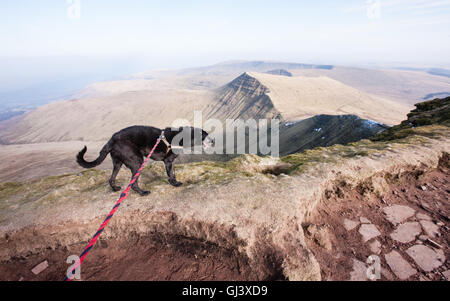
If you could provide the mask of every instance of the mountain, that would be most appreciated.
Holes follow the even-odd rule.
[[[218,100],[210,105],[206,110],[208,117],[214,117],[235,119],[240,118],[245,119],[250,118],[271,118],[276,117],[286,121],[294,121],[311,117],[320,114],[337,115],[354,114],[366,119],[370,119],[387,124],[394,124],[400,122],[409,110],[410,106],[405,104],[401,104],[364,93],[327,77],[307,77],[299,76],[290,78],[283,76],[251,72],[246,72],[227,85],[217,90]]]
[[[38,104],[42,105],[65,98],[81,99],[102,97],[120,93],[164,89],[209,90],[220,88],[233,80],[244,72],[273,73],[284,75],[315,77],[326,76],[368,94],[401,103],[407,104],[411,106],[417,102],[435,97],[446,97],[450,90],[450,79],[447,75],[449,70],[439,69],[402,68],[403,70],[382,68],[374,69],[329,65],[306,64],[285,62],[263,61],[230,61],[208,66],[175,70],[154,70],[137,73],[131,76],[126,80],[119,80],[93,83],[80,91],[72,86],[80,85],[80,79],[66,80],[63,85],[70,88],[70,93],[59,93],[60,98],[50,97]],[[20,91],[15,91],[10,95],[0,95],[3,105],[0,109],[0,113],[7,113],[4,118],[10,118],[9,112],[22,111],[27,111],[37,106],[20,105],[15,102],[5,103],[16,98],[25,99]],[[27,91],[29,101],[41,97],[41,87],[34,86]],[[54,85],[60,82],[54,82],[52,90],[59,89]],[[81,81],[88,82],[85,78]],[[50,86],[44,88],[50,90]]]
[[[324,65],[310,64],[286,62],[268,61],[227,61],[209,66],[181,69],[182,70],[159,70],[139,73],[134,76],[139,77],[157,77],[165,74],[170,75],[190,75],[194,74],[199,75],[208,75],[212,76],[219,75],[228,75],[234,73],[240,73],[248,71],[255,72],[265,72],[276,69],[295,70],[311,70],[315,69],[322,70],[331,70],[335,67],[332,65]]]
[[[367,68],[330,65],[319,65],[265,61],[230,61],[209,66],[176,70],[156,70],[138,73],[133,76],[134,79],[142,79],[149,80],[159,85],[174,85],[188,89],[212,89],[220,87],[231,81],[244,72],[253,72],[264,73],[269,71],[282,69],[290,73],[294,76],[301,76],[316,77],[323,76],[334,79],[347,85],[366,93],[412,106],[416,103],[422,101],[425,96],[429,94],[450,91],[450,78],[442,76],[436,72],[430,73],[428,69],[406,69],[402,70],[382,68]]]
[[[251,118],[257,119],[274,118],[280,118],[279,112],[275,108],[273,102],[267,94],[269,91],[267,87],[261,84],[261,82],[246,73],[245,73],[223,87],[216,90],[217,100],[213,102],[206,110],[207,116],[209,118],[218,118],[222,120],[231,119],[236,119],[240,118],[245,120]]]
[[[90,97],[57,102],[46,105],[24,115],[7,127],[0,127],[0,138],[3,143],[31,143],[78,140],[89,141],[107,140],[114,132],[130,125],[145,124],[161,127],[170,126],[176,120],[182,119],[193,122],[193,111],[203,111],[207,118],[216,118],[223,121],[227,119],[270,118],[277,118],[284,121],[295,121],[308,118],[318,114],[337,115],[351,114],[386,124],[397,124],[409,110],[409,106],[364,93],[327,77],[290,77],[251,72],[246,72],[227,84],[216,89],[204,90],[177,89],[150,85],[146,82],[125,81],[119,85],[113,84],[108,93]]]
[[[365,93],[344,84],[338,81],[323,76],[319,77],[310,77],[300,76],[292,77],[278,76],[267,74],[250,72],[242,76],[249,78],[254,78],[265,87],[268,89],[266,94],[271,100],[275,108],[280,114],[283,119],[289,121],[308,118],[318,114],[338,115],[349,114],[359,115],[362,118],[374,120],[386,124],[395,124],[401,121],[410,110],[410,106],[392,101]]]

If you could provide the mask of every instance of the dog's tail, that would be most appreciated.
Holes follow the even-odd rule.
[[[77,158],[77,163],[84,168],[92,168],[97,166],[101,164],[111,150],[111,140],[106,144],[105,144],[101,150],[98,158],[91,162],[89,162],[85,161],[84,156],[87,150],[86,146],[79,152],[76,158]]]

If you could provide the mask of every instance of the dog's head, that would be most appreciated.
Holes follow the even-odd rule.
[[[198,128],[191,128],[192,132],[192,145],[202,145],[203,148],[206,149],[214,147],[215,143],[215,139],[208,134],[207,132],[202,129]]]
[[[206,149],[213,148],[215,145],[215,138],[211,137],[206,131],[202,130],[202,144],[204,149]]]
[[[180,127],[179,130],[179,134],[180,134],[184,137],[190,137],[190,145],[183,145],[183,141],[180,141],[180,146],[187,147],[202,146],[204,150],[205,149],[211,148],[215,146],[215,139],[212,137],[205,131],[203,129],[191,127]]]

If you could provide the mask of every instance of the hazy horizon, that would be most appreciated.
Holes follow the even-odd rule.
[[[196,0],[190,1],[167,1],[45,0],[41,1],[19,0],[0,2],[0,44],[8,46],[0,48],[0,103],[26,97],[30,90],[33,96],[45,95],[52,89],[52,97],[58,97],[92,82],[122,78],[133,73],[153,69],[176,69],[209,65],[232,60],[258,60],[353,66],[386,67],[431,67],[450,68],[450,0],[401,0],[293,1],[234,1],[220,2]],[[46,91],[39,92],[39,87]]]
[[[19,0],[12,2],[1,2],[0,9],[3,13],[0,22],[0,43],[9,46],[0,48],[0,58],[56,56],[131,56],[144,54],[154,62],[169,62],[176,60],[180,64],[203,60],[206,64],[232,59],[263,59],[291,61],[308,61],[355,64],[370,63],[445,64],[449,63],[450,43],[449,37],[450,31],[450,0],[351,0],[335,2],[330,0],[311,1],[228,1],[224,3],[197,0],[164,2],[136,0],[132,1],[80,0],[45,0],[41,1]]]

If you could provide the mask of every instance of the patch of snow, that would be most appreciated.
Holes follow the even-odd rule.
[[[285,127],[289,127],[295,124],[299,123],[303,121],[303,119],[294,121],[288,122],[287,121],[284,125]]]
[[[382,126],[382,124],[378,122],[371,120],[363,120],[363,125],[364,125],[370,128],[373,127],[377,127]]]

